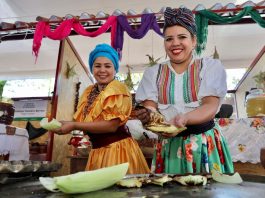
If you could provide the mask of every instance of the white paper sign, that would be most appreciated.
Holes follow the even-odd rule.
[[[22,100],[18,101],[15,101],[14,103],[15,111],[14,118],[30,118],[34,117],[35,118],[46,117],[47,110],[48,104],[48,100]]]

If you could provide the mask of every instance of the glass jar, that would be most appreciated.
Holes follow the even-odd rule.
[[[246,98],[246,108],[247,116],[250,117],[265,116],[265,93],[260,89],[255,89],[250,91]]]

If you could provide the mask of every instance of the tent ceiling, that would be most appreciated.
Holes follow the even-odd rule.
[[[125,1],[121,0],[93,0],[87,1],[77,0],[73,1],[67,0],[62,1],[48,0],[43,1],[37,0],[22,0],[18,1],[12,0],[2,0],[0,3],[0,17],[2,21],[14,23],[14,21],[22,21],[31,22],[35,20],[37,16],[43,16],[48,18],[52,15],[63,16],[67,14],[80,15],[80,13],[85,12],[96,14],[100,11],[112,14],[114,10],[119,9],[126,13],[130,8],[137,13],[141,13],[146,8],[150,8],[156,13],[164,6],[178,7],[184,5],[191,9],[195,8],[199,3],[204,5],[204,7],[209,8],[219,1],[210,0],[190,1],[192,0],[180,1],[170,0],[160,0],[154,1],[142,0],[140,4],[138,0]],[[214,46],[216,46],[221,59],[225,66],[229,68],[248,67],[262,48],[263,48],[265,39],[264,29],[256,24],[245,24],[241,25],[213,25],[209,27],[208,44],[204,55],[212,55],[214,51]],[[43,39],[37,63],[34,63],[35,60],[31,52],[32,40],[4,41],[0,44],[0,78],[12,78],[54,76],[57,60],[59,45],[59,41],[47,39]],[[144,38],[140,40],[135,40],[125,35],[124,43],[123,58],[121,63],[122,67],[121,71],[127,72],[124,65],[128,64],[134,67],[133,71],[141,71],[145,68],[142,66],[148,62],[146,54],[152,55],[156,58],[165,57],[163,46],[163,39],[151,31],[149,31],[148,35]],[[87,64],[87,55],[96,44],[104,42],[110,43],[110,35],[107,33],[95,38],[91,38],[82,36],[71,36],[70,38],[80,55],[85,64]],[[222,1],[223,5],[233,3],[239,5],[245,1],[233,1]],[[252,1],[255,3],[261,2],[259,1]]]

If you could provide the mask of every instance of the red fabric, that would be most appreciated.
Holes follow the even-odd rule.
[[[190,144],[186,144],[185,147],[185,156],[187,161],[189,162],[193,162],[192,146],[192,143],[188,143]]]
[[[155,173],[163,173],[164,169],[164,163],[161,152],[162,152],[162,143],[160,140],[156,145],[156,164]]]
[[[115,16],[110,16],[106,22],[97,30],[93,32],[89,32],[85,30],[83,26],[79,22],[74,19],[69,19],[62,22],[59,27],[58,27],[53,31],[51,31],[49,23],[45,22],[42,21],[37,24],[34,36],[32,49],[37,61],[37,59],[42,40],[43,37],[45,36],[51,39],[56,40],[62,40],[66,38],[71,32],[72,28],[79,34],[84,36],[95,37],[104,33],[112,26],[111,33],[111,43],[113,43],[115,39],[115,35],[117,23],[117,17]]]
[[[225,162],[224,154],[222,149],[221,140],[220,134],[215,130],[214,131],[215,135],[215,139],[218,152],[219,156],[220,156],[220,160],[221,164],[224,164]]]

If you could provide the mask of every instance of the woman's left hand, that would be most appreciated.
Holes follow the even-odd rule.
[[[175,116],[172,120],[169,121],[169,123],[174,125],[179,128],[183,128],[187,125],[188,119],[186,115],[184,114],[179,115]]]
[[[173,125],[174,125],[179,128],[184,128],[186,126],[188,119],[186,115],[185,114],[179,115],[178,115],[168,122]],[[165,138],[169,138],[174,137],[180,133],[178,132],[174,133],[159,133],[159,135],[163,136]]]

